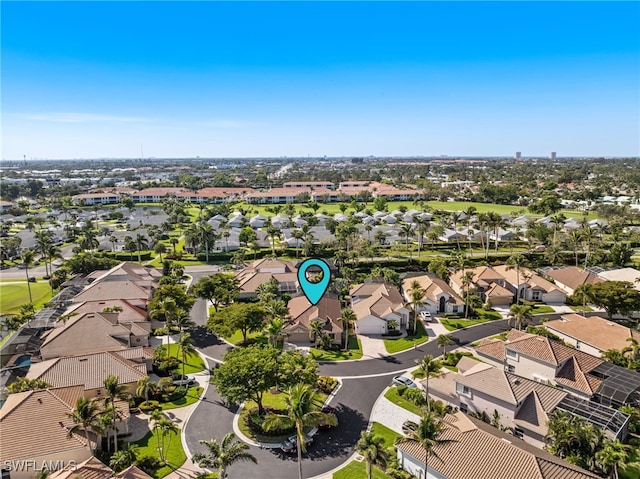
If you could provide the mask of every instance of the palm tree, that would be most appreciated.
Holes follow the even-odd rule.
[[[443,348],[443,355],[446,359],[446,348],[450,345],[452,344],[452,338],[451,334],[441,334],[436,337],[437,346]]]
[[[417,334],[417,316],[419,308],[425,304],[423,300],[425,293],[418,281],[414,280],[410,285],[409,294],[410,303],[413,308],[414,315],[413,328],[413,335]]]
[[[298,259],[299,253],[299,241],[304,238],[304,233],[299,229],[295,229],[291,231],[291,237],[295,239],[296,241],[296,259]]]
[[[92,252],[99,247],[99,242],[96,233],[92,229],[88,229],[83,232],[79,242],[79,246],[84,250],[89,250]]]
[[[350,325],[354,322],[357,318],[354,312],[350,308],[346,308],[342,310],[341,317],[345,339],[344,349],[347,350],[348,348],[348,342]]]
[[[271,225],[269,225],[265,230],[265,232],[270,239],[272,253],[275,257],[275,240],[281,238],[281,234],[280,230]]]
[[[147,375],[146,377],[140,378],[137,382],[136,395],[140,397],[144,397],[147,402],[149,399],[149,391],[152,390],[155,384]]]
[[[469,306],[469,291],[470,287],[474,282],[474,275],[473,271],[467,271],[463,273],[461,281],[463,289],[465,292],[464,296],[465,300],[465,318],[468,318]]]
[[[442,367],[442,364],[439,360],[435,359],[430,355],[426,355],[420,360],[416,360],[416,364],[421,368],[425,376],[426,383],[425,392],[425,399],[426,397],[428,411],[430,411],[429,386],[429,378],[438,376]]]
[[[424,479],[428,476],[428,466],[429,454],[442,461],[442,459],[436,454],[435,449],[439,446],[444,444],[453,442],[453,440],[443,439],[440,438],[444,429],[444,424],[438,420],[434,413],[428,412],[422,415],[419,423],[412,423],[413,427],[409,428],[405,436],[397,440],[396,444],[406,442],[416,444],[422,447],[425,453],[424,467]]]
[[[112,245],[112,252],[115,252],[115,246],[118,241],[118,239],[115,235],[111,235],[109,238],[109,241]]]
[[[68,437],[71,437],[81,430],[87,442],[87,446],[92,454],[94,452],[91,447],[91,442],[89,436],[89,429],[99,436],[103,431],[100,421],[101,409],[97,402],[84,397],[81,397],[77,399],[74,409],[66,415],[73,421],[74,426],[68,429]]]
[[[163,260],[162,255],[162,254],[167,252],[165,251],[167,251],[166,247],[164,243],[158,242],[154,247],[154,253],[159,254],[161,264]]]
[[[356,451],[363,456],[366,463],[367,478],[371,479],[372,475],[372,464],[378,464],[385,466],[389,456],[384,444],[384,439],[372,433],[373,432],[362,431],[361,436],[356,445]]]
[[[409,249],[409,238],[413,233],[413,225],[409,223],[403,223],[400,227],[400,234],[405,236],[406,246],[406,254],[410,256]]]
[[[36,247],[41,254],[41,256],[44,260],[45,264],[45,275],[50,276],[46,255],[48,246],[52,245],[52,234],[50,231],[43,229],[39,229],[35,234]]]
[[[518,254],[511,255],[506,262],[507,266],[507,270],[516,268],[516,302],[518,302],[521,297],[524,290],[521,291],[520,286],[520,269],[526,265],[527,261],[523,254],[516,253]]]
[[[310,333],[309,331],[311,341],[317,341],[324,333],[323,329],[325,325],[324,321],[316,320],[312,321],[311,320],[310,327]]]
[[[286,428],[295,427],[296,431],[296,439],[298,467],[298,473],[299,479],[302,479],[302,452],[306,450],[306,438],[304,432],[305,427],[314,427],[320,424],[324,424],[337,425],[337,419],[334,414],[321,412],[321,401],[318,396],[316,390],[312,386],[305,384],[297,384],[290,387],[286,394],[285,403],[285,414],[268,414],[263,423],[263,427],[268,431],[273,428]]]
[[[125,443],[123,447],[120,451],[116,451],[112,456],[109,463],[109,467],[110,467],[117,473],[135,464],[137,460],[136,451],[137,453],[138,446],[134,444],[130,443]]]
[[[138,262],[141,262],[141,257],[140,253],[142,249],[148,249],[148,239],[143,235],[139,233],[138,233],[135,239],[136,246],[137,248],[138,258]]]
[[[114,449],[117,453],[118,448],[117,437],[118,432],[116,424],[118,412],[118,409],[115,405],[116,399],[122,400],[127,398],[128,394],[125,387],[118,382],[118,377],[114,375],[109,375],[103,382],[106,396],[104,402],[105,407],[111,406],[112,414],[112,425],[114,433]]]
[[[624,471],[631,467],[635,468],[640,467],[640,463],[634,462],[630,462],[631,456],[631,446],[621,443],[618,438],[614,441],[605,441],[602,449],[596,453],[595,457],[596,463],[606,475],[607,479],[619,479],[619,471]]]
[[[521,329],[524,322],[532,318],[531,310],[531,306],[528,305],[516,304],[511,305],[507,320],[510,326],[512,321],[514,322],[514,328]]]
[[[165,415],[161,413],[151,417],[154,422],[153,427],[155,431],[160,455],[160,460],[166,464],[166,451],[169,449],[171,437],[171,433],[178,433],[178,428],[175,423],[165,416]],[[169,435],[169,440],[165,448],[165,438]]]
[[[273,347],[277,347],[278,341],[286,335],[283,330],[285,323],[282,318],[277,317],[270,320],[265,329],[264,332],[268,337],[268,341]]]
[[[227,477],[226,473],[226,469],[236,462],[247,461],[257,464],[257,460],[252,454],[248,452],[250,446],[240,441],[235,439],[235,434],[231,432],[225,435],[221,442],[214,439],[198,441],[208,449],[208,455],[200,452],[193,455],[192,460],[202,468],[217,468],[218,472],[217,477],[222,479]]]
[[[28,291],[29,295],[29,303],[33,305],[31,286],[30,287],[29,268],[33,266],[35,254],[32,250],[26,250],[22,255],[22,261],[25,268],[25,272],[27,280]]]
[[[185,368],[187,356],[196,352],[190,333],[182,333],[179,337],[177,344],[180,351],[182,362],[182,376],[185,377]],[[188,385],[185,387],[188,388]]]
[[[277,299],[271,299],[263,305],[263,309],[269,318],[273,319],[278,317],[282,317],[288,314],[288,310],[287,306],[283,300]]]

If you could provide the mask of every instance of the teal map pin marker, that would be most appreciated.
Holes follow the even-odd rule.
[[[330,269],[327,263],[321,259],[311,258],[304,261],[299,267],[297,275],[300,286],[305,296],[312,305],[316,305],[320,300],[328,288],[330,280]],[[322,271],[322,279],[315,283],[308,280],[306,276],[306,271],[313,266],[318,266]]]

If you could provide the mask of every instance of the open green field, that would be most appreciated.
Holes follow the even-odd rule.
[[[0,314],[13,314],[19,311],[20,306],[29,302],[28,284],[25,282],[23,283],[13,283],[0,285]],[[40,281],[42,282],[30,283],[33,301],[36,310],[42,307],[51,297],[51,290],[47,281]]]
[[[186,460],[186,455],[181,444],[180,430],[177,432],[169,432],[164,439],[164,444],[166,449],[166,454],[167,464],[158,469],[152,476],[156,479],[160,479],[166,476],[182,465]],[[159,459],[159,454],[158,447],[161,442],[155,432],[150,430],[141,440],[131,443],[137,445],[136,457],[141,458],[145,456],[151,456]]]

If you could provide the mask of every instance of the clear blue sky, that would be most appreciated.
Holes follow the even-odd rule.
[[[408,155],[510,156],[517,150],[528,156],[557,151],[559,156],[640,155],[640,2],[547,2],[347,3],[93,2],[2,2],[1,7],[2,159],[138,157],[142,144],[145,157],[190,157]]]

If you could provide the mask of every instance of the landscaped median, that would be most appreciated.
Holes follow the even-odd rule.
[[[186,461],[187,457],[182,445],[180,434],[181,430],[176,428],[176,430],[167,432],[164,435],[157,429],[150,431],[142,438],[130,444],[137,446],[136,453],[138,459],[149,457],[158,458],[160,447],[164,447],[165,464],[154,471],[151,475],[156,479],[161,479],[180,467]]]

